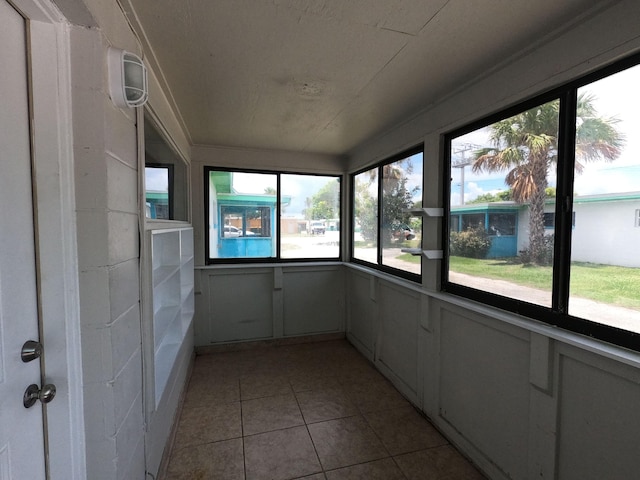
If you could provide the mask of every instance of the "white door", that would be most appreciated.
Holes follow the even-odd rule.
[[[0,101],[0,480],[21,479],[45,479],[43,419],[43,408],[40,402],[27,409],[23,404],[23,394],[30,384],[40,385],[40,363],[38,359],[26,363],[21,360],[22,345],[28,340],[39,341],[38,313],[32,199],[27,67],[25,19],[4,0],[0,0]]]

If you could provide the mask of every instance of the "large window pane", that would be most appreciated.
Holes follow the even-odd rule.
[[[370,263],[384,271],[401,270],[394,273],[412,280],[420,280],[422,256],[404,252],[403,249],[419,250],[422,246],[422,215],[414,216],[410,211],[422,208],[423,158],[423,146],[399,154],[371,169],[353,175],[353,259]]]
[[[378,230],[378,169],[376,168],[361,173],[354,176],[354,206],[353,211],[354,215],[353,222],[353,256],[357,259],[373,263],[377,263]]]
[[[640,84],[640,67],[637,66],[578,89],[576,149],[577,165],[574,183],[573,209],[575,213],[575,222],[572,233],[569,314],[631,331],[640,332],[640,227],[638,221],[640,206],[640,114],[640,95],[636,87]]]
[[[421,257],[401,252],[403,248],[417,248],[421,247],[422,229],[422,216],[413,216],[409,213],[409,209],[422,207],[422,172],[423,156],[421,152],[405,158],[382,166],[382,219],[381,224],[382,264],[398,269],[417,274],[421,274]]]
[[[544,227],[555,210],[555,198],[559,102],[552,101],[453,139],[450,144],[451,170],[449,250],[449,281],[458,284],[543,306],[551,306],[552,294],[553,230]]]
[[[277,201],[277,176],[273,174],[223,171],[211,170],[209,176],[209,258],[267,258],[276,256],[276,240],[275,220]]]
[[[339,177],[313,175],[281,174],[282,205],[281,212],[281,258],[338,258],[340,254],[340,182]]]

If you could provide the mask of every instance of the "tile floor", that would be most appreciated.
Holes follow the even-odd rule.
[[[272,347],[197,356],[179,422],[165,480],[208,480],[212,479],[281,480],[289,479],[330,480],[352,479],[383,480],[473,480],[485,478],[422,417],[362,355],[345,340]]]

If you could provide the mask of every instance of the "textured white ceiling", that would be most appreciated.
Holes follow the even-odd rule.
[[[147,60],[162,73],[193,144],[235,146],[344,154],[371,136],[376,135],[521,51],[580,16],[596,2],[589,0],[183,0],[120,0],[131,21],[146,46]]]

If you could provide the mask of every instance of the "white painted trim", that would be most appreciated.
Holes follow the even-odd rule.
[[[47,406],[47,428],[49,432],[49,479],[86,479],[86,473],[81,338],[75,211],[74,167],[73,158],[69,25],[54,4],[48,0],[12,0],[15,5],[29,20],[30,56],[32,68],[33,134],[35,177],[38,203],[35,208],[39,227],[38,239],[40,247],[41,293],[45,355],[45,373],[47,380],[58,385],[58,394],[55,400]]]

